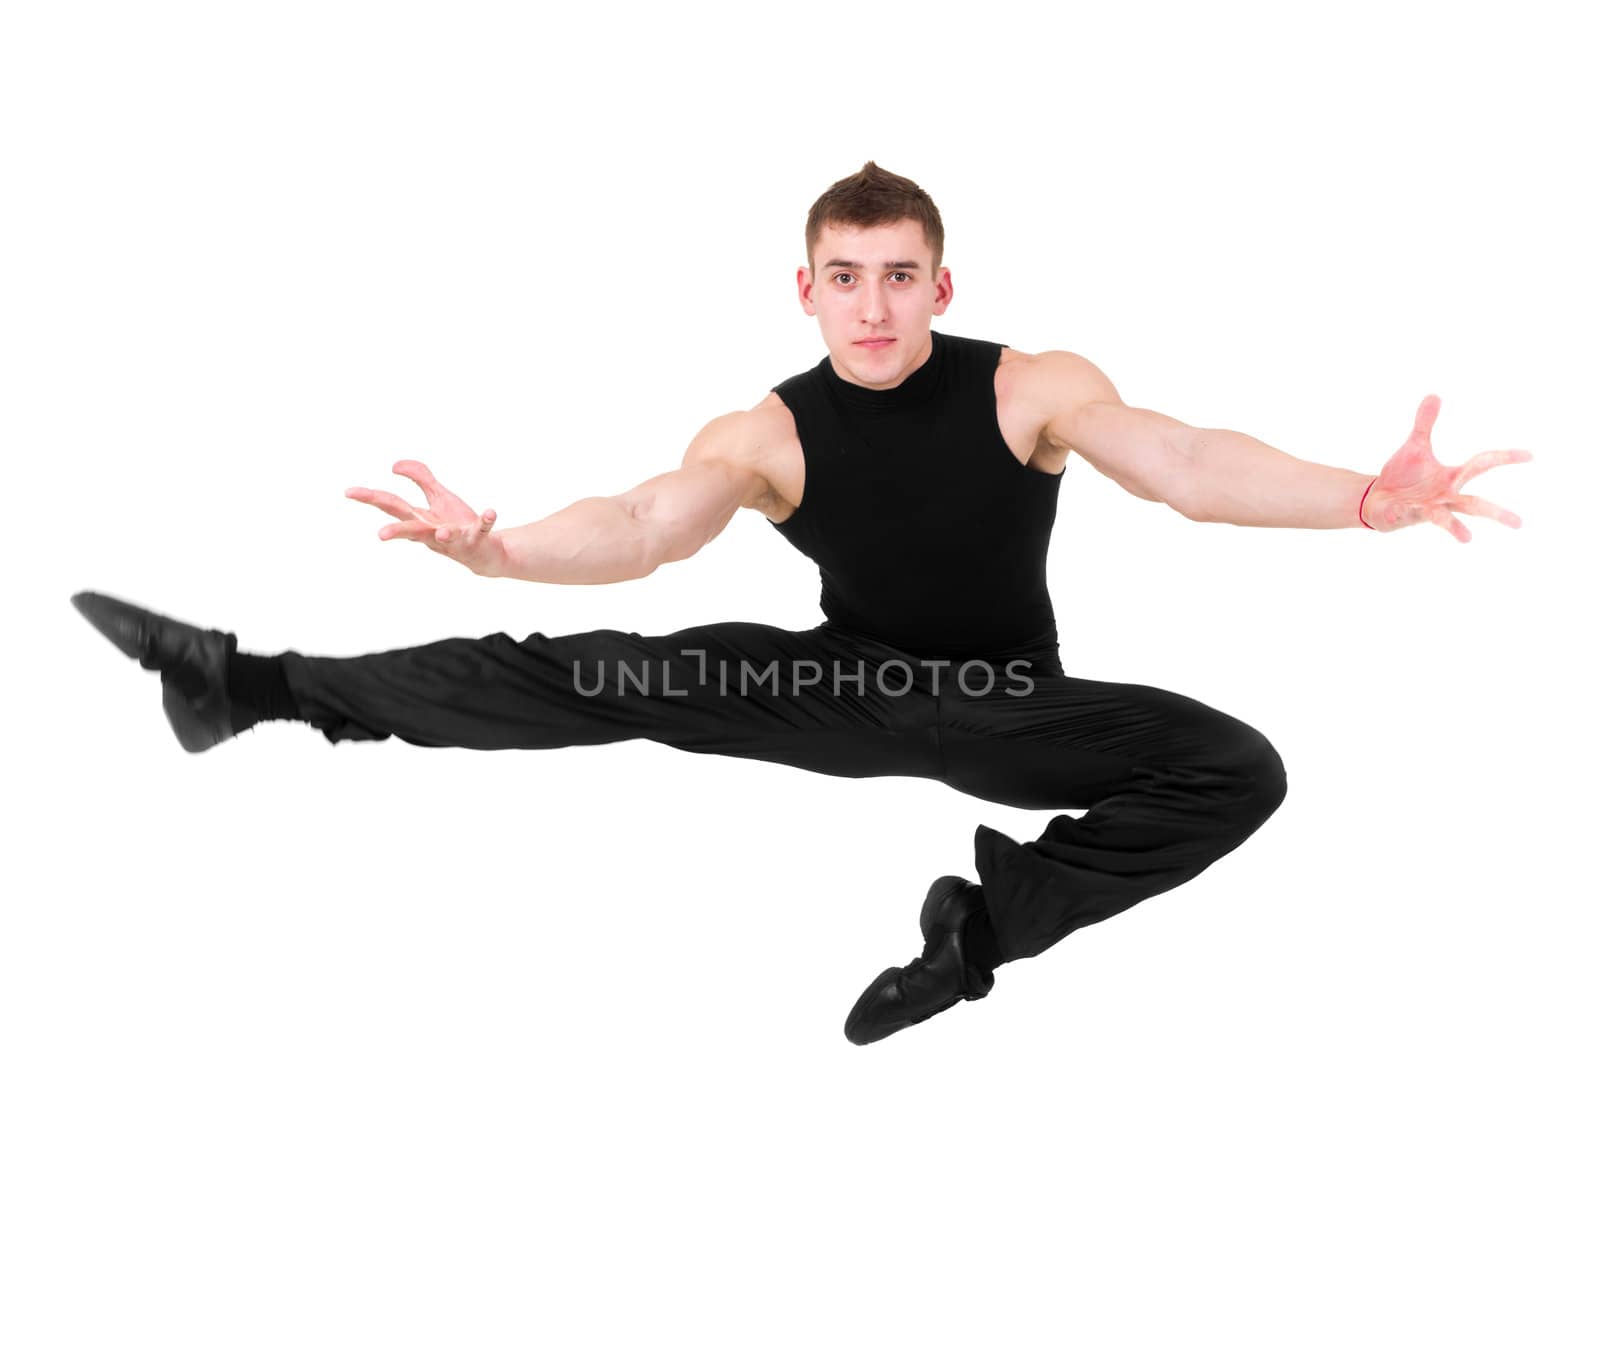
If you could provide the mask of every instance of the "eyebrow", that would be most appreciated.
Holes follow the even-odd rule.
[[[858,262],[835,258],[830,260],[823,265],[825,269],[836,267],[841,267],[859,269],[865,269],[866,264]],[[890,262],[883,264],[886,270],[900,269],[905,270],[919,270],[919,263],[914,260]]]

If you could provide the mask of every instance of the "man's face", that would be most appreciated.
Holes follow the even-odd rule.
[[[931,354],[931,317],[945,312],[954,293],[948,267],[933,275],[931,251],[919,223],[910,219],[866,229],[824,225],[814,252],[815,270],[802,266],[796,275],[804,311],[817,317],[836,372],[847,381],[878,389],[897,386]],[[889,339],[882,345],[862,344],[873,337]]]

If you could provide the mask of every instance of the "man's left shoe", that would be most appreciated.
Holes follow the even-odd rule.
[[[906,1027],[922,1022],[963,1000],[977,1000],[988,995],[994,984],[994,973],[967,964],[961,930],[966,920],[985,905],[980,887],[957,876],[947,876],[934,881],[923,905],[920,924],[926,941],[923,953],[906,966],[886,969],[860,996],[845,1022],[845,1036],[857,1046],[876,1042]]]

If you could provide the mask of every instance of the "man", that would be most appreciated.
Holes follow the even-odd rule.
[[[1377,477],[1301,461],[1238,433],[1197,429],[1152,411],[1127,407],[1095,364],[1065,350],[1035,354],[931,330],[954,296],[937,207],[917,185],[869,162],[812,205],[797,282],[802,308],[818,318],[829,356],[749,408],[713,418],[692,441],[680,466],[615,497],[585,498],[535,523],[496,532],[494,510],[477,513],[411,459],[394,466],[423,490],[426,509],[379,489],[345,493],[394,517],[378,536],[414,540],[482,575],[571,584],[629,581],[698,552],[744,507],[758,511],[820,567],[824,623],[806,632],[732,621],[651,637],[608,629],[562,636],[460,638],[346,659],[240,654],[233,633],[199,629],[94,592],[74,596],[77,608],[125,653],[162,674],[164,708],[184,748],[201,752],[265,718],[304,719],[333,741],[398,737],[423,747],[545,748],[645,738],[688,751],[757,758],[839,776],[906,775],[936,778],[977,797],[1019,807],[1088,810],[1081,820],[1062,813],[1025,845],[982,825],[976,829],[976,884],[956,875],[934,880],[921,907],[922,954],[881,974],[860,996],[844,1024],[850,1042],[868,1044],[991,990],[999,964],[1039,954],[1069,933],[1187,881],[1254,833],[1285,797],[1285,768],[1268,739],[1243,722],[1163,689],[1066,677],[1044,567],[1064,460],[1074,451],[1133,494],[1165,503],[1191,520],[1265,526],[1394,530],[1426,519],[1468,540],[1452,510],[1521,526],[1515,515],[1458,489],[1489,466],[1532,458],[1525,450],[1483,453],[1454,470],[1436,462],[1428,442],[1439,399],[1424,398],[1412,435]]]

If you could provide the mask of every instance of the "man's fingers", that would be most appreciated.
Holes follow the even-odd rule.
[[[379,539],[390,540],[398,538],[414,540],[453,551],[469,550],[475,545],[486,538],[493,526],[495,515],[494,510],[488,510],[472,525],[442,525],[436,520],[424,520],[412,515],[401,522],[384,526],[379,532]]]
[[[433,475],[426,465],[418,460],[398,460],[393,466],[392,471],[397,474],[409,477],[420,485],[425,481],[430,482],[434,481]]]
[[[476,521],[476,512],[462,500],[437,480],[425,465],[415,460],[399,460],[393,467],[397,474],[409,477],[422,489],[430,508],[441,517],[454,517],[459,524],[464,517]]]
[[[1471,495],[1464,495],[1454,498],[1450,504],[1452,510],[1477,516],[1493,519],[1512,528],[1520,528],[1522,521],[1518,515],[1483,498]]]
[[[1517,449],[1509,450],[1487,451],[1477,454],[1456,470],[1455,482],[1458,486],[1493,467],[1510,463],[1530,462],[1533,456],[1531,451]]]
[[[442,488],[425,464],[415,460],[399,460],[393,466],[393,471],[397,474],[407,477],[418,485],[422,490],[430,507],[437,510],[449,497],[449,493]]]
[[[398,519],[408,520],[414,517],[414,509],[405,501],[389,492],[353,486],[345,491],[346,497],[373,505]]]
[[[423,491],[430,507],[442,513],[442,507],[455,507],[466,510],[464,503],[440,483],[425,465],[415,460],[400,460],[394,466],[394,471],[413,480]]]
[[[1413,437],[1428,437],[1438,417],[1441,401],[1437,395],[1430,394],[1424,397],[1419,407],[1413,429]]]
[[[401,538],[417,540],[425,540],[434,532],[437,526],[427,521],[412,518],[403,522],[384,526],[377,535],[383,540]]]
[[[1465,543],[1470,541],[1471,534],[1449,509],[1442,505],[1428,507],[1427,518],[1448,532],[1460,542]]]

